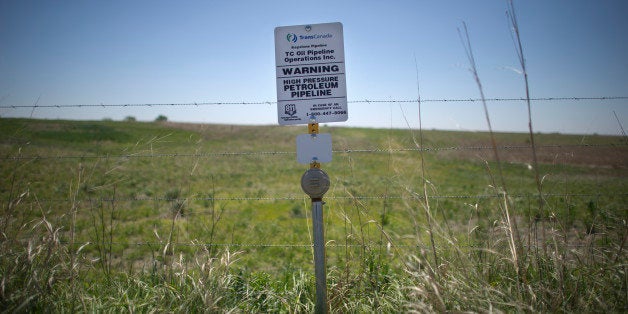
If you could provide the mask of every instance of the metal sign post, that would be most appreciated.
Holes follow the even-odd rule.
[[[304,192],[311,198],[312,206],[313,240],[316,286],[316,294],[315,313],[327,313],[327,300],[326,277],[325,252],[324,229],[322,209],[323,205],[322,197],[328,191],[330,184],[330,180],[328,175],[324,171],[320,169],[320,163],[314,160],[310,164],[310,168],[303,175],[301,179],[301,186]],[[315,131],[310,135],[315,137],[318,131],[318,124],[314,123],[309,125],[310,132]]]
[[[328,191],[330,184],[329,176],[320,168],[322,163],[332,161],[332,143],[330,134],[318,134],[318,123],[339,122],[348,120],[345,69],[343,28],[341,23],[317,24],[275,27],[275,47],[278,123],[281,125],[308,124],[308,134],[297,135],[297,162],[311,165],[301,178],[301,188],[311,198],[312,206],[313,240],[316,286],[315,313],[327,313],[328,309],[327,299],[324,230],[322,209],[324,203],[321,198]]]

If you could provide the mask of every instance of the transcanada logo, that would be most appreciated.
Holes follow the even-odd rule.
[[[308,35],[299,35],[299,39],[302,40],[308,40],[324,38],[332,38],[333,36],[332,34],[328,33],[324,34],[320,34]]]
[[[288,33],[286,36],[287,41],[289,42],[296,43],[298,39],[299,40],[309,40],[325,38],[332,38],[333,36],[332,34],[328,33],[324,34],[304,35],[297,35],[293,33]]]

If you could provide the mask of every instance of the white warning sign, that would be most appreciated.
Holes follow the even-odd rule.
[[[275,28],[276,75],[277,85],[277,99],[278,121],[280,125],[303,124],[309,124],[313,116],[317,123],[336,122],[346,121],[348,118],[345,73],[343,29],[341,23],[317,24],[280,27]]]

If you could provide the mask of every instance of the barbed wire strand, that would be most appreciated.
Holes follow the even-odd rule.
[[[77,104],[55,105],[1,105],[0,109],[38,108],[81,108],[100,107],[104,108],[109,107],[139,107],[190,106],[210,106],[233,105],[262,105],[260,104],[272,105],[278,103],[275,101],[208,101],[204,102],[180,103],[146,103],[124,104]],[[482,101],[495,102],[520,101],[526,101],[529,99],[523,98],[489,98],[485,99],[477,98],[442,98],[438,99],[421,99],[421,103],[438,102],[478,102]],[[597,100],[603,101],[610,100],[623,100],[628,99],[628,96],[600,96],[598,97],[544,97],[530,98],[529,101],[574,101]],[[348,103],[416,103],[418,99],[363,99],[361,100],[349,100]]]
[[[168,243],[164,242],[154,242],[146,241],[144,242],[106,242],[109,244],[120,246],[154,246],[159,247],[168,244],[172,246],[195,247],[229,247],[252,248],[303,248],[310,249],[314,245],[305,243],[301,244],[284,244],[262,243],[206,243],[184,242],[172,242]],[[343,242],[345,241],[328,240],[325,246],[328,248],[343,248],[348,247],[355,248],[370,247],[368,248],[387,246],[389,243],[373,244],[340,244],[336,242]],[[565,243],[564,244],[565,247],[594,247],[598,248],[603,247],[610,247],[613,245]],[[404,248],[420,248],[424,245],[417,244],[413,245],[403,244],[391,244],[391,247]],[[485,249],[485,247],[467,244],[457,244],[458,247],[467,248],[474,248]],[[75,246],[90,245],[97,245],[90,242],[82,243],[78,242],[73,244]],[[70,243],[62,240],[60,244],[69,245]],[[536,245],[530,245],[530,247],[536,247]]]
[[[125,154],[85,155],[60,155],[56,156],[46,155],[30,155],[6,156],[0,157],[0,160],[21,160],[54,159],[115,159],[124,158],[128,159],[135,158],[181,158],[185,157],[200,158],[225,157],[264,156],[296,155],[296,151],[245,151],[241,152],[220,152],[198,153],[175,153]],[[333,150],[332,153],[337,154],[372,153],[426,152],[457,151],[474,150],[472,151],[485,150],[492,150],[493,146],[452,146],[450,147],[425,147],[419,148],[415,147],[405,148],[378,148],[356,149],[347,149]],[[560,144],[537,145],[540,149],[558,148],[562,149],[567,148],[606,148],[628,147],[628,143],[616,143],[612,144]],[[504,145],[496,148],[500,150],[532,149],[530,145]]]
[[[36,202],[50,203],[57,202],[62,203],[66,202],[81,203],[122,202],[144,202],[148,201],[157,202],[180,202],[203,201],[284,201],[307,200],[308,196],[304,195],[300,196],[292,195],[286,196],[262,197],[233,196],[235,197],[199,197],[179,198],[157,197],[120,197],[110,198],[106,197],[77,199],[71,198],[42,199],[38,198]],[[409,200],[424,199],[424,195],[416,194],[407,196],[395,195],[355,196],[326,196],[324,200],[378,200],[382,199],[391,200]],[[627,197],[628,193],[544,193],[542,197],[547,198],[574,197]],[[495,194],[479,194],[475,195],[431,195],[427,197],[430,199],[486,199],[503,198],[503,195]],[[532,193],[528,194],[513,194],[507,196],[513,199],[523,199],[527,198],[538,197],[538,194]],[[4,199],[3,202],[7,202],[10,200]],[[193,213],[204,213],[202,211]]]

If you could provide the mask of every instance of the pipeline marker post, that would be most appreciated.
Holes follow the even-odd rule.
[[[304,192],[311,198],[312,210],[313,242],[315,274],[316,282],[316,294],[315,313],[327,313],[328,306],[327,300],[325,242],[324,237],[323,204],[322,197],[328,191],[330,184],[329,176],[321,168],[321,162],[331,162],[332,149],[331,134],[318,134],[318,124],[313,116],[311,121],[308,125],[308,134],[302,134],[297,137],[297,159],[299,163],[305,164],[309,163],[310,167],[301,177],[301,186]]]
[[[311,198],[312,208],[313,242],[316,285],[316,294],[315,313],[327,313],[329,308],[327,301],[326,266],[323,213],[323,196],[330,188],[330,178],[321,168],[321,163],[332,161],[332,142],[330,134],[319,133],[319,123],[347,121],[348,117],[345,74],[343,29],[341,23],[326,23],[320,24],[289,26],[275,28],[275,45],[278,123],[281,125],[308,124],[308,133],[296,136],[297,162],[310,165],[301,178],[301,188]]]

